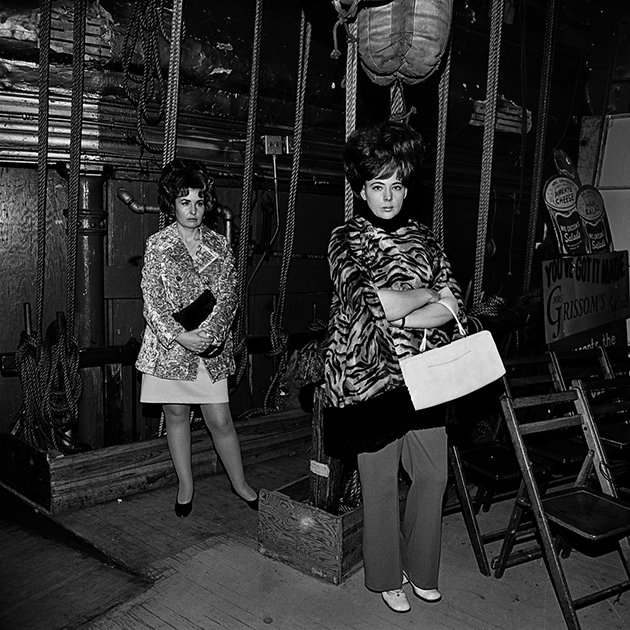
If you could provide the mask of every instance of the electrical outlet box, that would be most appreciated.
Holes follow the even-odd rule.
[[[263,138],[264,148],[265,154],[270,155],[276,154],[277,155],[281,155],[283,152],[283,141],[282,136],[270,135],[264,135]]]

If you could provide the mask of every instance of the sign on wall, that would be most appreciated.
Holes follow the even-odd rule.
[[[572,178],[559,175],[549,179],[545,185],[543,197],[552,222],[559,252],[564,255],[577,255],[591,253],[609,252],[612,248],[612,239],[602,194],[592,185],[581,185]]]
[[[626,320],[630,315],[630,292],[628,274],[628,251],[562,257],[543,262],[543,291],[545,322],[545,338],[547,345],[585,331]]]

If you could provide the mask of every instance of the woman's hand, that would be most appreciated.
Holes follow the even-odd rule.
[[[210,344],[205,332],[198,328],[193,330],[181,333],[175,340],[186,349],[196,354],[204,351]]]

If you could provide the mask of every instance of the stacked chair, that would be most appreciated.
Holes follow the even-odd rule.
[[[560,561],[574,550],[605,541],[616,545],[626,574],[630,578],[630,504],[618,499],[622,477],[615,462],[625,459],[626,469],[630,450],[630,353],[625,349],[608,352],[601,348],[585,350],[546,353],[537,356],[508,359],[500,397],[501,412],[493,432],[484,443],[465,448],[451,443],[449,454],[459,501],[479,568],[482,573],[500,578],[507,568],[543,556],[568,629],[580,629],[577,610],[630,589],[630,579],[577,599],[572,596]],[[506,497],[514,501],[510,518],[504,529],[481,534],[477,516],[481,510],[488,510],[494,501]],[[489,562],[485,547],[489,542],[503,540],[499,555]],[[472,484],[478,487],[473,499],[469,489]],[[611,453],[616,461],[610,464]]]
[[[473,446],[462,446],[451,440],[449,455],[457,494],[472,546],[480,571],[485,575],[491,575],[491,563],[485,550],[487,544],[504,539],[506,528],[482,534],[477,517],[480,511],[488,511],[495,500],[514,495],[522,480],[521,470],[507,432],[503,415],[499,409],[493,431],[486,440]],[[505,359],[506,374],[502,380],[502,389],[514,397],[542,394],[567,390],[576,377],[585,382],[612,378],[614,373],[606,353],[600,348],[575,351],[547,352],[543,354]],[[579,429],[567,427],[565,431],[556,433],[553,437],[546,435],[538,436],[531,445],[534,470],[543,488],[574,478],[587,449]],[[532,528],[523,526],[521,537],[524,543],[532,534]],[[473,498],[470,489],[471,484],[477,488]],[[535,415],[540,410],[530,409],[530,415]]]

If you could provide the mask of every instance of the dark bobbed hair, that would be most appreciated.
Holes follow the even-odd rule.
[[[202,191],[201,196],[205,203],[205,211],[204,222],[209,219],[208,214],[216,214],[216,199],[214,179],[210,175],[204,165],[200,161],[185,159],[175,159],[163,167],[158,185],[158,201],[160,209],[170,218],[175,217],[175,198],[188,195],[189,190],[198,189]]]
[[[377,124],[359,128],[348,137],[343,153],[344,171],[353,192],[358,195],[367,181],[380,177],[389,177],[398,172],[401,182],[410,189],[417,181],[424,152],[424,143],[421,135],[407,124],[388,120]]]

